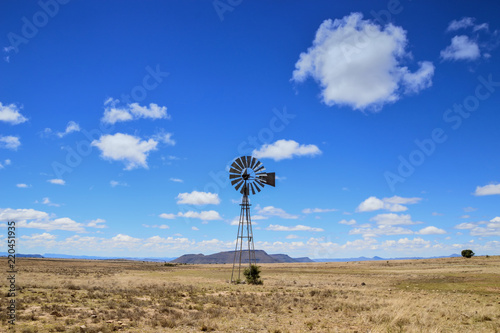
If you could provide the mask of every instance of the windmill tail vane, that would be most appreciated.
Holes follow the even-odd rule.
[[[275,187],[275,172],[267,172],[263,164],[255,158],[251,156],[241,156],[232,163],[229,172],[229,178],[235,189],[243,195],[242,199],[238,230],[234,255],[231,282],[235,282],[240,281],[242,264],[246,264],[245,261],[248,257],[248,266],[254,265],[257,263],[255,255],[252,226],[251,224],[250,205],[248,197],[250,194],[254,195],[260,192],[266,185]],[[248,252],[248,256],[244,255],[244,252]],[[246,245],[242,240],[246,239]],[[246,250],[242,249],[246,246]]]

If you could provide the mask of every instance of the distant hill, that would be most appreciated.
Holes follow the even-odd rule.
[[[143,261],[166,262],[176,258],[174,257],[155,257],[153,258],[123,257],[97,256],[74,255],[73,255],[47,253],[43,255],[46,258],[72,259],[76,259],[97,260],[115,260],[120,259],[124,260]]]
[[[307,257],[296,258],[292,258],[285,254],[270,254],[269,256],[279,261],[280,262],[314,262],[314,261]]]
[[[227,251],[225,252],[221,252],[209,255],[197,254],[186,254],[170,262],[174,263],[197,264],[214,264],[233,263],[235,251]],[[294,259],[285,254],[274,254],[268,255],[264,250],[255,250],[255,254],[257,263],[281,263],[304,262],[314,262],[308,258],[300,258]],[[243,251],[242,259],[242,263],[248,263],[248,251]]]
[[[433,259],[444,258],[457,257],[461,257],[461,255],[457,254],[452,254],[448,256],[423,257],[410,257],[388,258],[383,258],[376,256],[375,256],[371,258],[364,257],[350,258],[338,258],[334,259],[328,258],[323,258],[315,259],[312,261],[317,262],[346,262],[361,261],[365,261],[396,260],[404,260],[427,259]]]
[[[42,255],[38,254],[24,254],[16,253],[15,256],[19,258],[25,257],[30,258],[45,258]],[[0,252],[0,256],[5,256],[6,258],[9,254],[6,252]]]

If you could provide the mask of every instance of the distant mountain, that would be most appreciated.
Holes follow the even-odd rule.
[[[214,264],[233,263],[235,251],[227,251],[225,252],[221,252],[209,255],[197,254],[186,254],[170,262],[174,263],[197,264]],[[300,258],[294,259],[285,254],[274,254],[268,255],[264,250],[255,250],[255,254],[257,263],[281,263],[304,262],[314,262],[308,258]],[[242,263],[248,263],[249,261],[248,251],[243,251],[242,259]]]
[[[45,258],[42,255],[38,254],[24,254],[16,253],[15,256],[19,258],[25,257],[30,258]],[[0,252],[0,256],[5,256],[6,258],[9,254],[6,252]]]
[[[94,256],[76,255],[56,254],[50,253],[46,253],[43,257],[50,258],[71,259],[75,259],[98,260],[119,260],[117,259],[125,260],[142,261],[165,262],[170,261],[176,257],[160,257],[148,258],[126,257],[121,257],[99,256]]]
[[[384,261],[391,260],[405,260],[428,259],[448,258],[453,257],[461,257],[461,255],[456,254],[452,254],[448,256],[423,257],[409,257],[387,258],[383,258],[376,256],[372,258],[363,257],[351,258],[336,258],[338,259],[324,258],[315,259],[312,261],[317,262],[342,262],[365,261],[377,261],[386,260]]]
[[[285,254],[269,254],[271,255],[268,255],[282,263],[303,262],[314,262],[314,261],[307,257],[296,258],[292,258]]]

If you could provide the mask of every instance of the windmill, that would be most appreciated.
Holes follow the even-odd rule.
[[[250,212],[250,205],[248,197],[250,193],[254,195],[260,192],[264,185],[275,186],[275,173],[266,172],[263,164],[255,158],[250,156],[241,156],[234,161],[231,165],[229,178],[234,188],[243,195],[241,205],[241,210],[240,215],[234,255],[231,282],[240,281],[240,277],[243,255],[243,239],[246,239],[248,255],[248,266],[255,265],[256,261]]]

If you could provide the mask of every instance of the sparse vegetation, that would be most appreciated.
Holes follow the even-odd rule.
[[[500,256],[478,257],[471,261],[455,258],[425,260],[391,261],[390,267],[384,262],[264,264],[266,285],[228,284],[231,273],[230,265],[181,265],[174,268],[163,263],[149,263],[121,261],[31,259],[18,259],[17,332],[132,332],[247,332],[250,326],[254,331],[287,333],[304,332],[497,332],[500,325],[500,287],[497,282],[500,271]],[[0,311],[0,332],[7,331],[6,311]],[[7,289],[6,281],[0,281],[0,292],[4,295]],[[5,308],[7,297],[0,297],[0,307]]]
[[[461,252],[462,257],[469,258],[470,258],[476,254],[472,251],[473,250],[467,249]]]

